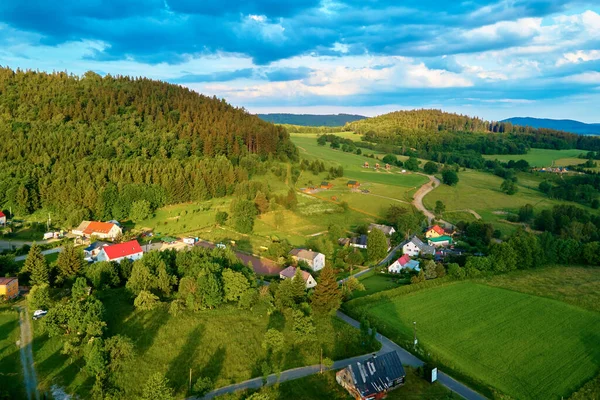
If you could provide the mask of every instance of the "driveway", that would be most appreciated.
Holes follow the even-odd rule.
[[[28,400],[40,400],[40,395],[37,389],[37,378],[34,365],[32,350],[32,340],[31,321],[26,307],[16,307],[19,311],[20,335],[20,339],[19,343],[21,364],[22,364],[24,382]]]

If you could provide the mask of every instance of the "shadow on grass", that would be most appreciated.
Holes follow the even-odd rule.
[[[219,346],[212,355],[204,367],[200,372],[200,377],[206,377],[210,378],[213,382],[217,380],[221,373],[223,368],[226,355],[226,350],[224,346]]]
[[[0,341],[6,340],[13,331],[16,330],[19,324],[18,318],[13,321],[9,321],[1,325],[0,326]]]
[[[190,332],[184,345],[177,356],[170,361],[166,377],[174,384],[179,386],[175,388],[178,393],[184,391],[186,380],[181,377],[187,377],[190,369],[194,363],[201,345],[203,335],[205,328],[201,325],[195,328]]]

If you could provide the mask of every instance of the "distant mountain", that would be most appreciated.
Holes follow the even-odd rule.
[[[544,119],[528,117],[513,117],[500,122],[510,122],[515,125],[528,126],[535,128],[545,128],[564,131],[582,135],[600,135],[600,123],[590,124],[572,120],[564,120]]]
[[[320,115],[310,114],[299,114],[277,113],[272,113],[270,114],[258,114],[258,117],[265,121],[277,124],[285,124],[305,126],[343,126],[347,123],[368,118],[360,115],[342,114]]]

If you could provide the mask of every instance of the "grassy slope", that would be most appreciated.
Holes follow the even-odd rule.
[[[600,314],[585,310],[556,301],[470,282],[464,282],[436,288],[425,290],[363,306],[361,310],[368,313],[382,332],[401,342],[412,336],[412,321],[417,321],[419,342],[433,355],[451,368],[477,379],[485,385],[495,387],[516,398],[550,399],[568,395],[597,373],[600,368],[600,348],[596,345],[600,339]]]
[[[522,159],[527,161],[531,166],[540,167],[550,166],[554,160],[557,166],[579,164],[583,163],[587,160],[575,158],[579,155],[586,152],[584,150],[574,149],[560,150],[538,149],[531,149],[527,154],[519,155],[484,155],[483,158],[494,160],[496,159],[503,162],[507,162],[511,160],[517,161]]]
[[[216,310],[193,313],[187,312],[177,318],[169,316],[165,306],[150,312],[136,312],[123,290],[111,290],[98,293],[107,308],[108,335],[123,334],[132,338],[136,344],[136,356],[134,361],[125,365],[119,382],[126,391],[127,398],[136,398],[148,376],[157,371],[165,373],[180,396],[185,395],[191,367],[194,381],[200,376],[212,378],[216,387],[223,386],[261,375],[261,365],[264,358],[264,351],[261,346],[264,333],[272,326],[284,331],[288,348],[283,369],[319,363],[319,349],[323,347],[323,356],[338,359],[369,352],[374,349],[362,347],[355,329],[335,318],[317,319],[317,342],[300,344],[292,332],[291,324],[278,314],[267,315],[264,310],[242,311],[232,307],[223,307]],[[87,393],[92,382],[79,370],[84,364],[81,360],[70,361],[60,354],[60,343],[58,338],[49,339],[41,334],[37,334],[34,347],[41,387],[47,388],[55,382],[67,388],[69,392]]]
[[[16,344],[20,337],[19,322],[19,316],[17,311],[8,306],[0,306],[0,394],[9,396],[6,398],[25,398],[25,393],[23,383],[22,370],[20,360],[19,349]]]

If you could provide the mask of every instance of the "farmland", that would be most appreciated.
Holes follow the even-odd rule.
[[[19,339],[20,332],[19,327],[19,319],[18,312],[8,306],[0,306],[0,398],[21,398],[25,397],[23,385],[22,371],[20,361],[19,349],[16,344]]]
[[[195,381],[199,376],[212,378],[216,388],[262,375],[261,368],[265,355],[262,345],[264,333],[270,328],[282,329],[285,335],[286,350],[282,369],[286,369],[319,363],[319,349],[323,347],[323,356],[335,359],[366,353],[375,349],[362,346],[356,330],[334,317],[315,318],[318,335],[317,339],[303,341],[292,333],[292,327],[280,313],[267,314],[265,310],[257,306],[253,311],[242,311],[234,307],[198,312],[186,312],[175,319],[168,313],[166,305],[152,311],[135,311],[131,300],[122,288],[96,293],[105,305],[108,328],[108,335],[125,334],[134,340],[136,356],[134,360],[124,365],[118,383],[125,392],[125,398],[137,398],[141,385],[152,373],[159,371],[165,374],[180,397],[186,394],[190,367]],[[71,392],[86,394],[90,389],[91,381],[80,369],[85,363],[80,359],[71,361],[60,353],[60,338],[49,338],[40,332],[39,323],[35,322],[34,354],[41,389],[46,390],[55,382]]]
[[[568,395],[600,371],[600,348],[596,345],[600,340],[600,314],[553,300],[471,282],[461,282],[396,296],[392,290],[379,295],[355,300],[346,305],[354,314],[365,313],[382,333],[398,342],[407,342],[413,335],[412,321],[417,321],[418,336],[421,346],[445,367],[459,375],[470,377],[482,387],[492,387],[515,398],[550,399]]]
[[[523,159],[529,163],[532,167],[547,167],[552,165],[559,166],[564,166],[583,163],[587,160],[575,158],[586,151],[575,149],[560,150],[540,149],[534,149],[529,150],[528,154],[512,155],[484,155],[484,158],[492,160],[498,160],[503,162],[507,162],[511,160],[516,161]]]

